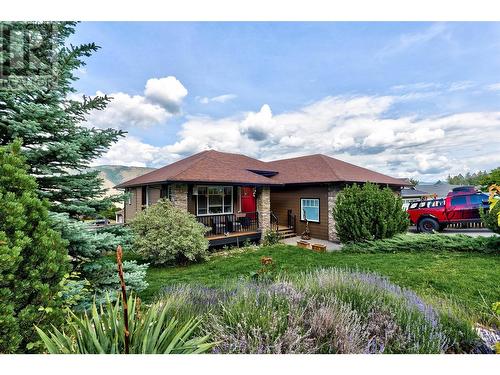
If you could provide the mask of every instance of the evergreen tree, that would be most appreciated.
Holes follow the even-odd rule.
[[[85,65],[83,58],[91,56],[98,48],[94,43],[84,44],[77,46],[67,45],[68,38],[74,33],[75,23],[71,22],[44,23],[24,22],[1,22],[0,43],[2,51],[0,55],[0,76],[2,83],[0,87],[0,145],[10,144],[16,137],[22,140],[24,154],[31,174],[36,177],[41,195],[49,200],[53,211],[66,212],[72,216],[83,215],[93,215],[109,207],[112,202],[122,198],[102,198],[105,191],[97,171],[87,171],[90,161],[102,155],[124,132],[112,129],[100,129],[85,127],[82,123],[91,111],[104,109],[110,99],[105,96],[85,97],[80,101],[70,99],[76,90],[71,86],[77,79],[73,72]]]
[[[65,241],[61,239],[61,235],[49,227],[48,203],[39,199],[36,192],[37,186],[34,178],[28,175],[24,161],[20,154],[20,142],[16,142],[12,145],[0,147],[0,322],[0,353],[24,352],[33,348],[33,343],[38,340],[34,328],[34,324],[40,327],[56,322],[59,317],[57,306],[57,294],[59,290],[59,284],[69,267]]]
[[[79,310],[89,308],[95,298],[98,302],[104,302],[107,294],[112,297],[116,297],[118,293],[110,293],[120,291],[120,285],[114,259],[103,256],[115,250],[119,244],[127,251],[131,249],[132,237],[131,231],[128,227],[120,226],[114,226],[92,229],[82,222],[69,218],[66,213],[52,213],[50,216],[54,230],[60,231],[63,238],[68,241],[68,253],[72,260],[73,269],[80,275],[80,285],[86,284],[89,292],[85,296],[81,296],[80,301],[74,309]],[[145,280],[148,264],[139,264],[133,260],[123,262],[123,266],[128,290],[140,292],[147,288],[148,284]],[[79,293],[79,288],[76,288],[75,293]]]

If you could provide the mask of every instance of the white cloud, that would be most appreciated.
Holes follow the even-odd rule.
[[[112,99],[104,110],[96,111],[91,112],[87,119],[87,125],[102,128],[117,128],[121,129],[142,128],[146,128],[164,123],[170,118],[180,112],[183,98],[187,95],[187,91],[180,81],[172,76],[161,78],[153,78],[148,80],[145,86],[144,95],[130,95],[126,93],[119,92],[108,94]],[[103,93],[97,91],[96,95],[103,95]]]
[[[496,83],[494,84],[493,84],[486,86],[486,89],[492,91],[500,91],[500,83]]]
[[[105,156],[129,163],[136,159],[141,163],[153,166],[159,166],[206,149],[240,153],[266,160],[270,160],[316,153],[322,153],[397,177],[416,177],[427,180],[433,180],[469,170],[490,169],[496,166],[494,157],[487,156],[497,154],[495,142],[487,142],[488,134],[493,134],[500,129],[500,112],[469,112],[436,117],[390,116],[392,108],[405,99],[404,94],[389,96],[344,96],[328,97],[289,112],[274,114],[270,106],[265,104],[257,111],[216,119],[204,116],[189,117],[182,125],[176,142],[160,147],[138,144],[135,139],[121,152]],[[144,151],[133,153],[130,148]],[[480,155],[484,160],[475,157]]]
[[[142,96],[137,95],[131,96],[122,92],[110,94],[112,99],[105,109],[100,111],[94,111],[88,116],[87,121],[88,125],[103,128],[112,128],[127,129],[139,127],[140,128],[145,128],[162,123],[172,116],[169,112],[159,105],[150,103]],[[97,95],[103,95],[98,92]]]
[[[220,103],[224,103],[233,99],[237,98],[237,95],[233,94],[223,94],[225,95],[221,95],[213,97],[199,97],[197,98],[200,103],[204,104],[208,104],[212,102]]]
[[[417,32],[401,34],[396,40],[388,44],[379,52],[379,56],[384,56],[398,53],[426,43],[438,38],[449,40],[451,37],[451,33],[446,24],[442,23],[435,23],[425,29]]]
[[[455,82],[451,83],[448,89],[448,90],[452,92],[457,91],[461,91],[469,89],[475,86],[475,83],[471,81],[458,81],[460,82]]]
[[[148,80],[145,87],[144,94],[147,99],[164,107],[171,113],[178,113],[183,99],[189,93],[179,80],[172,76],[162,78],[153,78]]]
[[[442,85],[438,83],[428,82],[418,82],[416,83],[404,84],[392,86],[391,89],[397,91],[417,91],[435,89],[439,89],[443,86]]]
[[[97,165],[101,165],[105,164],[114,165],[123,165],[144,167],[155,163],[162,148],[142,143],[138,138],[132,136],[128,136],[125,138],[120,139],[117,143],[113,144],[106,154],[101,158],[97,160],[92,164]]]

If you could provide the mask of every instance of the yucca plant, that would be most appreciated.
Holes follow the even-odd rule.
[[[167,318],[171,310],[168,304],[158,302],[149,307],[143,315],[140,308],[140,299],[131,295],[127,298],[122,259],[123,255],[122,247],[118,245],[116,253],[118,273],[121,289],[121,295],[114,304],[107,293],[105,304],[100,304],[98,309],[95,300],[89,313],[85,312],[81,317],[70,311],[67,323],[68,332],[61,331],[54,327],[52,332],[47,334],[37,327],[35,327],[45,345],[48,352],[52,354],[179,354],[189,354],[202,353],[211,349],[217,343],[208,343],[208,336],[196,337],[195,332],[201,322],[199,318],[191,318],[181,325],[175,317]]]
[[[136,354],[189,354],[202,353],[211,349],[216,344],[208,342],[209,336],[197,337],[195,332],[200,323],[199,318],[192,318],[182,324],[174,317],[169,317],[169,307],[160,302],[153,304],[144,313],[140,307],[140,300],[136,297],[130,296],[127,301],[128,309],[129,353]],[[89,312],[80,317],[71,312],[68,318],[67,331],[61,331],[54,327],[48,334],[37,327],[37,331],[50,354],[120,354],[125,352],[125,324],[122,312],[123,306],[120,297],[114,304],[108,296],[105,304],[97,306],[95,302]]]

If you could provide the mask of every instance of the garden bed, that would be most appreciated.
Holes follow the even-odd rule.
[[[389,277],[391,281],[403,287],[409,288],[428,299],[452,299],[468,311],[473,319],[482,320],[488,319],[491,304],[497,301],[500,295],[500,287],[497,281],[500,270],[500,257],[495,254],[447,252],[434,253],[429,251],[423,252],[375,253],[353,253],[337,252],[320,254],[292,246],[278,245],[269,247],[252,248],[247,251],[241,249],[234,253],[228,252],[223,256],[213,256],[209,261],[188,266],[170,267],[150,267],[147,278],[150,285],[141,295],[146,301],[153,301],[163,287],[176,284],[199,284],[211,287],[217,287],[229,281],[248,277],[259,268],[262,256],[272,256],[278,273],[294,274],[313,269],[329,267],[340,267],[372,271]]]

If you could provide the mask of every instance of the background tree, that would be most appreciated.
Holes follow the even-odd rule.
[[[447,180],[448,183],[456,185],[470,185],[475,186],[480,185],[482,184],[481,180],[486,176],[488,175],[488,171],[479,171],[477,172],[473,172],[475,173],[468,172],[464,175],[460,174],[453,176],[448,175]]]
[[[0,44],[4,53],[0,54],[0,66],[2,66],[2,75],[9,84],[0,89],[0,145],[10,144],[16,137],[22,140],[23,150],[31,174],[36,177],[41,195],[49,200],[53,211],[66,212],[72,216],[83,215],[93,215],[109,207],[119,197],[103,199],[104,189],[97,171],[87,171],[90,162],[104,153],[124,132],[112,129],[97,129],[84,126],[83,122],[91,111],[104,109],[110,98],[105,96],[85,97],[80,101],[71,99],[76,91],[71,85],[78,79],[73,72],[85,65],[83,58],[91,56],[98,48],[94,43],[84,44],[78,46],[68,45],[68,38],[75,32],[75,23],[71,22],[44,23],[22,22],[1,22]],[[29,58],[36,59],[36,64],[30,63]]]
[[[412,185],[414,187],[419,184],[419,180],[418,180],[414,178],[408,178],[408,180]]]
[[[483,190],[486,191],[488,190],[488,187],[495,184],[500,186],[500,167],[497,168],[492,170],[488,173],[480,177],[479,184],[482,185]]]
[[[34,178],[28,175],[24,161],[20,154],[20,141],[10,146],[0,147],[0,318],[0,353],[24,351],[33,349],[33,345],[38,339],[33,325],[46,326],[57,321],[61,317],[57,308],[57,294],[60,289],[59,283],[69,268],[65,242],[57,232],[49,227],[48,203],[39,199],[36,192],[37,186]]]
[[[402,199],[394,194],[392,190],[388,188],[381,189],[377,184],[367,183],[361,186],[356,184],[346,187],[338,194],[335,206],[332,213],[334,217],[337,234],[341,242],[356,242],[369,240],[380,239],[391,237],[398,233],[406,232],[409,225],[408,213],[403,208]]]

